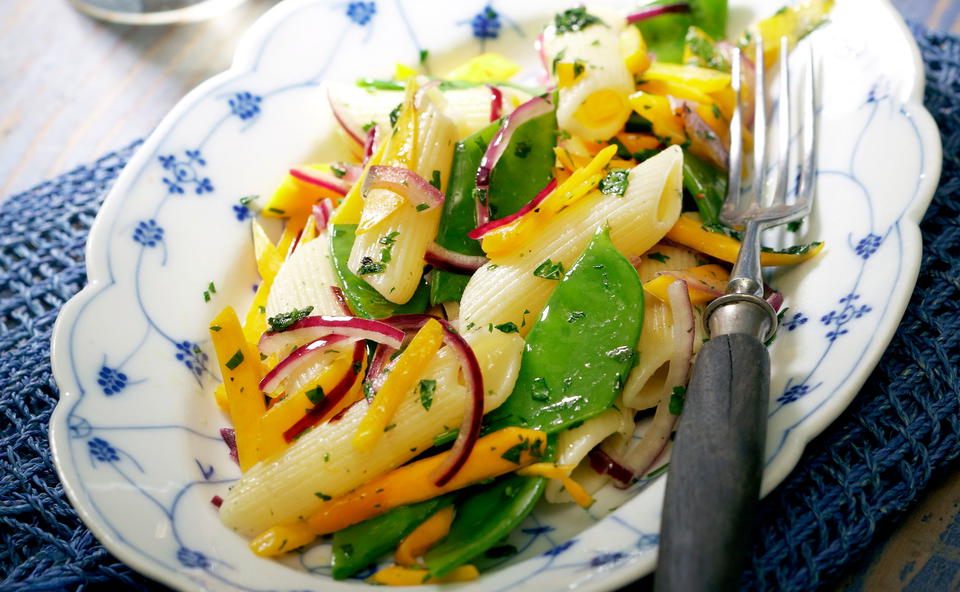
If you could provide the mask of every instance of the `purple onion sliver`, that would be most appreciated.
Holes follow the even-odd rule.
[[[486,257],[466,255],[446,249],[435,242],[431,242],[428,246],[425,255],[426,262],[432,265],[436,268],[457,273],[471,274],[489,261]]]
[[[221,428],[219,431],[220,436],[228,447],[230,458],[239,464],[238,453],[235,432],[234,428]]]
[[[630,24],[643,21],[660,15],[674,13],[683,13],[690,12],[690,7],[688,3],[684,2],[678,2],[678,3],[654,6],[648,7],[637,11],[626,16],[626,21]]]

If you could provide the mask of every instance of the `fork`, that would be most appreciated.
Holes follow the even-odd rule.
[[[778,323],[777,313],[763,297],[760,257],[760,235],[765,229],[800,219],[809,213],[814,195],[815,155],[814,74],[812,48],[809,52],[802,113],[803,137],[800,174],[793,203],[787,202],[791,136],[790,82],[787,38],[781,38],[776,181],[769,204],[765,204],[767,124],[762,39],[757,37],[753,169],[752,185],[742,192],[741,50],[734,49],[731,82],[737,100],[731,121],[731,141],[728,192],[719,218],[727,225],[744,228],[742,245],[725,292],[705,309],[703,321],[711,337],[698,354],[674,444],[666,487],[655,589],[659,592],[688,592],[737,589],[751,539],[754,512],[759,496],[764,460],[769,383],[769,356],[765,345],[775,334]]]

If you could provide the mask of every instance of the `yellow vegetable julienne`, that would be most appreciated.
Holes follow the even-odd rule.
[[[449,532],[454,518],[455,510],[454,505],[449,505],[436,512],[404,538],[398,546],[395,555],[396,562],[400,565],[413,567],[418,565],[417,558],[422,556],[435,544],[445,537]]]
[[[675,242],[730,263],[735,263],[741,245],[739,241],[731,237],[705,229],[695,215],[688,213],[684,213],[667,233],[666,237]],[[816,242],[795,253],[781,253],[762,251],[760,256],[762,266],[774,266],[793,265],[810,259],[817,255],[823,248],[823,243]]]
[[[443,577],[437,578],[432,577],[429,571],[421,568],[416,568],[394,565],[381,569],[372,576],[369,581],[376,584],[394,586],[416,586],[430,584],[450,583],[470,581],[479,577],[479,572],[475,566],[469,564],[459,566]]]

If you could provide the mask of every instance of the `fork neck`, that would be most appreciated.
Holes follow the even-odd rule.
[[[760,258],[760,234],[764,228],[759,221],[747,221],[739,255],[733,268],[727,286],[727,294],[751,295],[759,298],[763,297],[763,288]]]

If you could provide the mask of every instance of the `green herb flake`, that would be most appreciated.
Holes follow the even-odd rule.
[[[518,158],[522,159],[526,157],[530,152],[532,150],[532,146],[529,142],[521,140],[516,145],[514,149],[514,155]]]
[[[533,275],[545,279],[554,280],[558,280],[562,279],[565,273],[564,267],[562,262],[558,262],[554,263],[548,258],[533,271]]]
[[[387,246],[393,245],[396,241],[396,238],[400,235],[399,231],[393,231],[383,236],[378,240],[379,244]]]
[[[682,414],[685,401],[686,388],[683,386],[677,386],[672,389],[669,404],[669,412],[673,415],[678,415]]]
[[[392,261],[392,247],[382,247],[380,251],[381,259],[381,263],[388,263]]]
[[[282,332],[287,330],[294,324],[310,315],[313,310],[313,306],[309,306],[302,309],[294,309],[290,312],[282,313],[273,317],[269,317],[267,321],[270,326],[272,332]]]
[[[602,193],[606,195],[611,195],[622,196],[624,195],[629,183],[628,179],[629,169],[612,169],[607,174],[599,183],[599,187]]]
[[[371,401],[375,396],[376,393],[371,383],[365,381],[362,386],[363,394],[367,401]]]
[[[519,465],[522,453],[530,449],[530,443],[528,439],[523,439],[521,442],[513,446],[501,455],[502,458]]]
[[[712,112],[715,118],[720,119],[721,117],[721,113],[719,108],[715,103],[711,105],[712,111]]]
[[[217,332],[218,332],[223,328],[217,325],[213,325],[208,328],[212,331]]]
[[[552,73],[556,75],[556,68],[558,63],[562,61],[564,55],[567,48],[563,48],[556,54],[552,61],[551,68]],[[569,133],[567,137],[569,138]]]
[[[213,281],[210,281],[208,285],[208,289],[211,294],[216,294],[216,289],[215,285]]]
[[[327,453],[325,453],[322,458],[324,462],[329,462],[329,461],[331,457],[329,452]]]
[[[315,496],[324,501],[328,501],[332,499],[332,496],[327,495],[321,492],[315,492]]]
[[[203,295],[204,302],[210,302],[211,298],[209,291],[204,290]]]
[[[586,313],[582,311],[571,311],[569,314],[567,319],[568,323],[574,323],[586,317]]]
[[[397,424],[394,423],[386,426],[383,428],[383,432],[388,432],[395,428]]]
[[[531,393],[531,398],[537,401],[546,401],[550,399],[550,389],[544,377],[538,377],[533,379],[533,383]]]
[[[653,479],[659,476],[665,472],[669,468],[669,463],[665,463],[665,464],[661,466],[646,474],[645,477],[647,479]]]
[[[421,404],[426,411],[429,411],[432,405],[433,396],[436,389],[436,380],[432,379],[421,379],[419,382],[419,395]]]
[[[512,322],[507,322],[502,324],[496,325],[493,327],[495,328],[503,333],[518,333],[518,328],[516,324]]]
[[[417,205],[415,209],[416,209],[417,212],[421,212],[426,210],[430,208],[429,204],[423,203]]]
[[[243,362],[244,358],[242,351],[238,349],[234,355],[225,363],[226,368],[230,370],[234,370]]]
[[[348,170],[344,167],[340,166],[340,163],[335,163],[330,165],[331,172],[338,178],[343,178],[346,174]]]
[[[400,103],[390,112],[389,117],[390,122],[392,127],[395,127],[400,115],[403,104],[404,103]]]
[[[325,394],[321,386],[317,386],[307,390],[305,394],[310,402],[314,405],[318,405],[325,397]]]
[[[625,362],[631,360],[634,354],[635,350],[628,346],[624,345],[605,352],[606,356],[619,362]]]
[[[441,187],[441,175],[440,171],[436,169],[432,171],[431,181],[430,179],[429,183],[439,191]]]
[[[594,24],[600,24],[606,26],[602,20],[595,16],[588,13],[585,7],[582,6],[569,9],[555,15],[554,22],[557,34],[561,34],[580,31]]]
[[[661,263],[666,263],[670,258],[670,256],[657,252],[653,252],[651,253],[647,253],[647,257]]]
[[[361,258],[360,266],[358,269],[358,275],[362,276],[367,275],[383,273],[387,267],[382,263],[374,262],[369,256]]]
[[[285,210],[273,207],[268,208],[269,213],[270,212],[275,213],[279,215],[283,215],[285,214]]]
[[[573,67],[574,75],[574,80],[580,77],[584,71],[586,66],[584,62],[576,60]]]
[[[419,62],[420,64],[424,64],[428,58],[429,56],[429,51],[425,49],[421,49],[419,52]]]
[[[797,220],[789,222],[786,226],[787,230],[791,232],[795,232],[799,231],[802,225],[802,220]]]
[[[254,200],[258,199],[259,195],[250,195],[239,198],[239,204],[246,207]]]

